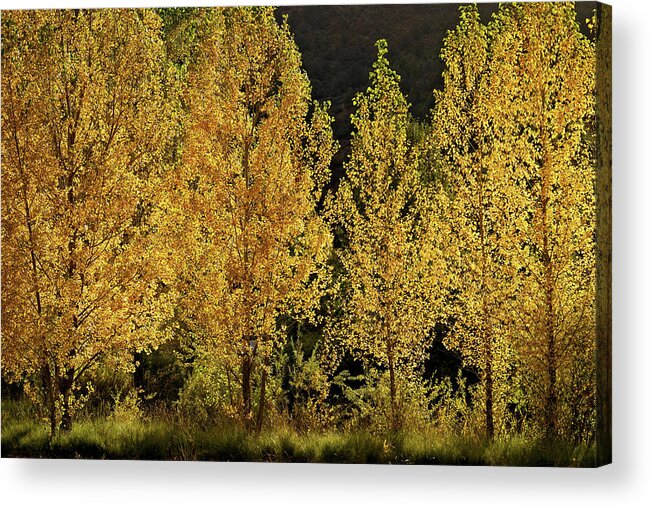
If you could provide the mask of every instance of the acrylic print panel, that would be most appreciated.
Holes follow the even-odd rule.
[[[2,457],[544,466],[590,467],[610,463],[610,194],[610,7],[595,2],[564,3],[395,5],[4,11],[2,21]]]

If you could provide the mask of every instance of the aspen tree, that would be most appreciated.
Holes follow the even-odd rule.
[[[187,306],[208,337],[201,346],[208,358],[224,366],[241,387],[240,413],[246,426],[260,428],[264,415],[266,381],[271,357],[287,340],[286,332],[278,325],[281,315],[313,320],[324,285],[325,265],[331,246],[331,236],[323,220],[316,214],[316,204],[329,177],[329,165],[334,149],[326,106],[311,103],[309,82],[301,67],[300,56],[286,23],[278,25],[271,8],[229,8],[208,10],[196,67],[190,71],[188,99],[189,115],[182,165],[176,187],[182,203],[180,218],[186,231],[183,262],[189,267]],[[255,372],[259,373],[259,399],[255,415],[252,388]]]
[[[594,236],[595,230],[593,130],[595,64],[593,44],[580,33],[573,4],[504,4],[487,27],[482,27],[475,7],[464,8],[460,26],[447,37],[443,57],[446,67],[444,92],[438,93],[434,122],[434,142],[447,160],[451,202],[451,225],[458,233],[451,236],[458,246],[456,258],[468,261],[459,265],[458,299],[465,307],[455,314],[457,328],[465,328],[457,345],[469,359],[483,365],[486,400],[486,427],[491,436],[490,396],[495,345],[494,336],[507,339],[505,350],[513,350],[526,375],[532,404],[538,409],[539,421],[549,437],[566,432],[580,414],[593,414],[595,325],[594,306]],[[484,315],[473,323],[473,315]],[[459,231],[471,232],[463,238]]]
[[[439,153],[445,167],[444,172],[448,192],[446,220],[449,224],[448,247],[445,254],[450,275],[450,290],[453,295],[450,309],[454,322],[446,339],[448,347],[461,353],[466,365],[477,370],[483,384],[484,416],[487,437],[492,438],[495,432],[495,406],[507,364],[508,331],[505,327],[504,302],[510,289],[504,267],[502,239],[505,229],[501,215],[502,200],[508,184],[507,168],[496,159],[494,146],[496,141],[492,123],[495,107],[490,98],[491,51],[489,30],[481,21],[476,6],[461,7],[460,23],[445,39],[441,57],[445,65],[443,90],[435,93],[435,108],[432,121],[432,136],[430,141]]]
[[[534,381],[531,387],[537,391],[543,424],[548,436],[556,436],[564,431],[560,421],[563,396],[567,394],[572,376],[580,366],[584,371],[582,404],[593,405],[595,326],[595,254],[594,245],[595,223],[595,183],[593,143],[595,72],[594,45],[580,32],[573,4],[553,4],[533,3],[503,6],[496,17],[493,47],[492,97],[497,113],[493,118],[495,129],[500,132],[499,157],[511,172],[511,192],[505,214],[509,217],[510,262],[517,271],[518,294],[512,301],[513,320],[519,334],[518,347]],[[573,412],[580,407],[565,407]]]
[[[389,371],[390,427],[395,430],[402,424],[398,389],[402,379],[420,365],[436,318],[436,291],[437,257],[433,254],[435,243],[431,237],[429,202],[419,179],[417,153],[407,140],[408,105],[399,88],[399,77],[389,66],[386,41],[380,39],[377,43],[378,55],[370,76],[371,83],[367,91],[358,95],[355,100],[357,110],[352,119],[354,129],[350,159],[346,165],[346,175],[330,203],[329,213],[336,227],[341,231],[343,244],[337,255],[343,269],[344,305],[337,332],[357,356]]]
[[[80,377],[109,353],[139,350],[155,345],[161,339],[156,330],[159,271],[155,198],[162,154],[171,131],[170,110],[166,110],[163,86],[165,65],[158,16],[147,10],[52,10],[48,11],[15,11],[3,13],[2,88],[2,346],[3,372],[13,378],[30,380],[33,391],[42,388],[49,415],[51,434],[71,428],[74,399]]]

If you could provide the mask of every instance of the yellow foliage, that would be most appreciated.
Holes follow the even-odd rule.
[[[522,369],[541,422],[551,433],[557,432],[561,395],[569,386],[571,370],[579,363],[585,364],[594,349],[594,242],[595,224],[593,139],[590,129],[593,122],[595,66],[593,45],[580,33],[572,4],[504,4],[488,26],[481,25],[476,7],[463,8],[459,27],[447,37],[442,57],[446,65],[444,91],[437,93],[432,137],[448,168],[451,238],[449,257],[455,275],[455,325],[448,342],[463,353],[467,363],[478,367],[486,387],[486,425],[492,435],[492,390],[497,388],[496,377],[501,370],[501,386],[508,385],[504,376],[509,369]],[[588,372],[583,381],[590,392],[594,380]],[[588,394],[580,403],[593,404]]]
[[[340,228],[343,246],[337,253],[342,266],[343,315],[333,330],[358,356],[387,369],[390,375],[391,424],[394,428],[400,425],[396,375],[404,374],[419,366],[437,317],[439,292],[437,288],[442,269],[440,255],[436,255],[437,236],[427,189],[421,185],[418,171],[418,152],[407,140],[408,105],[399,88],[399,77],[390,69],[386,56],[386,41],[378,41],[378,57],[371,74],[371,86],[356,98],[357,111],[353,117],[354,134],[350,159],[346,165],[346,175],[329,202],[329,214],[336,228]]]
[[[55,429],[59,398],[63,404],[64,426],[69,426],[68,400],[80,375],[112,350],[138,350],[157,344],[156,328],[163,298],[159,297],[155,200],[163,150],[172,131],[172,111],[165,103],[163,87],[165,69],[158,17],[150,11],[123,10],[71,11],[13,11],[3,14],[2,89],[2,301],[3,371],[16,377],[37,373],[45,389],[50,410],[51,430]]]
[[[239,362],[238,378],[242,386],[244,417],[250,417],[250,376],[257,361],[266,367],[269,357],[287,338],[277,324],[278,317],[283,315],[312,320],[324,286],[325,264],[331,248],[330,232],[315,210],[323,183],[329,179],[329,163],[334,150],[329,119],[324,106],[316,104],[310,117],[310,87],[306,76],[300,69],[300,56],[286,25],[278,26],[270,8],[211,9],[205,16],[205,38],[201,44],[199,61],[191,72],[188,96],[189,114],[182,165],[176,175],[175,191],[179,201],[178,230],[183,232],[175,249],[185,252],[181,268],[186,270],[188,284],[185,305],[211,338],[207,346],[216,361],[233,360]]]

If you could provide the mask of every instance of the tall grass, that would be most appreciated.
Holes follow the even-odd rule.
[[[594,466],[594,447],[555,442],[534,441],[522,438],[489,441],[468,437],[446,437],[432,432],[404,433],[384,437],[362,432],[334,432],[302,434],[288,428],[264,431],[258,435],[249,434],[237,427],[227,427],[206,429],[190,428],[170,420],[132,421],[117,421],[106,417],[79,421],[70,433],[59,435],[50,441],[46,424],[23,419],[10,418],[2,421],[2,457],[115,459],[166,460],[247,461],[319,463],[423,464],[524,466]]]

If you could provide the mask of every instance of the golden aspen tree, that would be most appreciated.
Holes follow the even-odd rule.
[[[204,331],[206,338],[200,346],[209,360],[225,366],[241,388],[240,410],[245,425],[260,428],[264,415],[266,381],[271,357],[288,338],[279,323],[281,315],[313,320],[324,285],[325,264],[331,248],[331,236],[323,220],[316,214],[316,205],[329,174],[329,163],[334,151],[329,117],[324,106],[311,103],[309,82],[301,67],[300,56],[286,23],[277,24],[272,8],[226,8],[207,11],[197,65],[190,71],[188,99],[189,116],[182,164],[175,189],[181,201],[180,229],[185,230],[182,262],[188,266],[185,306]],[[259,372],[259,398],[255,416],[252,388],[255,372]]]
[[[496,159],[494,147],[495,135],[491,119],[496,112],[489,93],[491,66],[489,29],[481,23],[476,5],[461,8],[459,25],[445,38],[441,56],[444,66],[444,90],[435,92],[435,107],[432,119],[432,134],[429,140],[443,162],[447,193],[446,218],[449,229],[445,254],[450,280],[452,326],[446,338],[447,347],[460,352],[466,365],[476,370],[483,384],[485,429],[488,438],[494,437],[497,397],[504,387],[508,349],[508,330],[505,326],[504,305],[510,286],[507,282],[501,240],[504,229],[500,214],[505,187],[507,183],[506,167]],[[503,402],[497,412],[503,411]]]
[[[517,346],[531,376],[531,387],[537,394],[542,423],[548,436],[565,436],[569,423],[562,423],[562,409],[566,412],[565,421],[571,421],[581,411],[594,418],[595,282],[595,181],[593,139],[595,76],[595,56],[593,44],[580,32],[573,3],[523,3],[503,5],[494,19],[490,87],[490,100],[494,107],[491,123],[496,136],[496,156],[508,170],[510,191],[505,201],[504,220],[508,230],[504,237],[509,242],[507,259],[514,271],[517,295],[509,300],[512,310],[511,324],[518,334]]]
[[[171,129],[163,86],[165,63],[158,16],[147,10],[5,11],[2,22],[2,372],[10,378],[31,380],[32,389],[43,386],[52,435],[71,428],[74,397],[80,377],[109,353],[139,350],[156,344],[158,259],[155,197],[161,157]]]
[[[334,330],[358,357],[389,371],[390,406],[389,428],[400,429],[402,417],[398,389],[400,384],[422,361],[436,316],[436,291],[437,257],[433,254],[435,243],[431,237],[429,202],[419,179],[417,153],[407,139],[408,105],[399,88],[399,77],[389,66],[386,41],[380,39],[377,43],[378,55],[370,76],[370,87],[354,99],[357,110],[351,119],[354,129],[350,159],[346,164],[346,175],[328,206],[329,217],[342,236],[342,246],[338,251],[338,258],[342,268],[344,299],[341,318]]]

